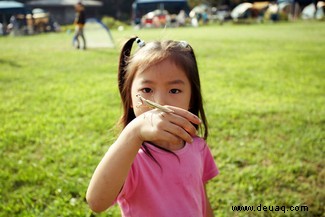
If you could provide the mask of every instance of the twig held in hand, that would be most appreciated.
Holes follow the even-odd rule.
[[[174,111],[157,103],[154,102],[147,99],[146,99],[139,94],[137,94],[136,97],[139,98],[142,104],[144,103],[148,106],[152,108],[156,108],[164,112],[169,113],[173,113]]]

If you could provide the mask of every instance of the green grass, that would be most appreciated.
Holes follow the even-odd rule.
[[[255,25],[216,25],[194,28],[144,30],[138,31],[128,30],[121,32],[111,31],[117,45],[117,49],[96,49],[78,52],[71,47],[71,34],[47,34],[25,37],[0,37],[0,162],[0,216],[94,216],[87,207],[84,197],[92,173],[103,155],[116,136],[115,124],[121,113],[121,108],[116,81],[119,50],[123,41],[131,35],[138,35],[146,40],[167,39],[186,40],[194,47],[199,65],[203,92],[210,129],[209,143],[221,174],[208,185],[208,193],[216,216],[226,217],[247,216],[324,216],[325,198],[325,68],[324,64],[325,50],[325,22],[298,22]],[[231,207],[235,205],[247,205],[256,207],[261,204],[265,206],[308,206],[308,212],[290,211],[233,212]],[[115,207],[98,216],[119,216],[119,209]]]

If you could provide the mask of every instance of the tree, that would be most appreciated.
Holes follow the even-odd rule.
[[[209,5],[218,7],[218,6],[227,4],[228,5],[230,1],[233,1],[231,0],[188,0],[188,1],[190,8],[192,8],[200,4],[207,4]]]
[[[133,0],[102,0],[103,4],[104,4],[101,12],[102,12],[103,15],[108,15],[120,20],[127,20],[131,17],[131,13]]]

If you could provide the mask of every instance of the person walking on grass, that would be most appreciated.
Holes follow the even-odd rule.
[[[74,22],[75,28],[75,32],[73,38],[73,46],[77,49],[86,49],[86,40],[84,34],[84,27],[86,22],[85,9],[84,5],[80,2],[79,2],[75,5],[75,9],[76,13]],[[83,43],[82,42],[83,46],[82,48],[79,39],[79,38],[81,38]]]
[[[91,209],[95,212],[101,212],[107,209],[115,203],[119,204],[123,217],[139,216],[144,217],[212,217],[213,213],[205,187],[207,183],[219,173],[210,150],[206,142],[208,134],[208,127],[203,105],[197,64],[193,49],[187,42],[169,40],[146,43],[137,37],[132,37],[125,44],[121,51],[119,65],[118,84],[124,112],[119,122],[122,128],[121,133],[105,154],[95,170],[90,181],[86,196],[87,201]],[[132,45],[136,41],[140,48],[131,56]]]

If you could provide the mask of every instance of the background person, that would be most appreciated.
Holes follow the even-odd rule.
[[[73,38],[73,46],[77,49],[81,49],[81,48],[85,50],[86,48],[86,40],[84,34],[84,27],[86,20],[85,12],[85,8],[83,4],[80,2],[75,5],[75,9],[76,13],[74,22],[75,26],[75,32]],[[83,43],[82,42],[83,46],[82,48],[79,39],[79,38],[81,38]]]

